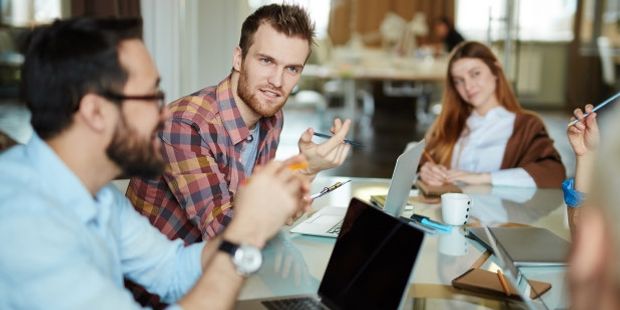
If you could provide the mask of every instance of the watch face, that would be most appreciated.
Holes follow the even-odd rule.
[[[244,275],[249,275],[254,273],[258,271],[262,264],[262,254],[258,248],[252,246],[242,245],[236,249],[233,259],[234,263],[236,266],[238,271]]]

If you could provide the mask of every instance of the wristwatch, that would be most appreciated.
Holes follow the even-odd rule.
[[[243,244],[240,245],[223,239],[218,249],[230,255],[237,272],[241,275],[245,277],[249,276],[257,272],[260,268],[263,260],[261,250],[254,246]]]

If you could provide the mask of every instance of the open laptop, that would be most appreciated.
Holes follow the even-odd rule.
[[[493,252],[497,259],[497,264],[502,271],[503,271],[504,277],[516,290],[524,306],[528,309],[548,309],[544,302],[539,298],[535,300],[529,297],[534,289],[529,283],[527,279],[520,273],[517,267],[506,259],[506,252],[501,250],[498,245],[497,238],[488,226],[483,227],[484,234]],[[543,292],[533,292],[537,295]]]
[[[406,150],[397,158],[383,210],[387,213],[395,217],[399,217],[403,210],[408,199],[412,184],[416,177],[416,173],[419,162],[425,147],[425,141],[422,140],[414,146]],[[330,237],[337,237],[347,208],[331,206],[329,207],[323,207],[307,219],[303,221],[291,229],[291,232],[312,235]]]
[[[400,307],[405,298],[410,277],[424,240],[424,233],[405,222],[389,215],[377,208],[353,197],[350,203],[339,235],[337,239],[317,294],[240,301],[235,305],[235,309],[396,309]]]

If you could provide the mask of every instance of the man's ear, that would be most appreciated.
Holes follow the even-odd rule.
[[[238,72],[240,71],[243,58],[243,56],[242,49],[238,46],[237,45],[234,49],[233,54],[233,69]]]
[[[105,130],[106,126],[104,109],[105,107],[105,101],[100,95],[89,93],[82,97],[79,104],[79,108],[76,114],[85,125],[98,132]]]
[[[601,210],[592,208],[583,211],[579,220],[573,242],[573,247],[570,262],[571,276],[577,279],[586,280],[598,276],[598,272],[604,262],[607,253],[607,249],[610,245],[606,243],[608,230]]]

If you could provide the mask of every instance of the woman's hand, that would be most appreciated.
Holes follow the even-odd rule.
[[[419,176],[422,181],[429,185],[435,186],[439,186],[447,182],[448,170],[445,166],[440,165],[429,162],[427,162],[421,167]]]
[[[593,107],[590,103],[585,108],[585,112],[590,113],[586,118],[584,112],[578,108],[574,110],[574,117],[571,118],[571,121],[577,119],[580,121],[575,124],[567,129],[567,135],[571,146],[577,157],[583,156],[595,152],[598,146],[600,137],[596,118],[597,114],[593,112],[592,113]]]

